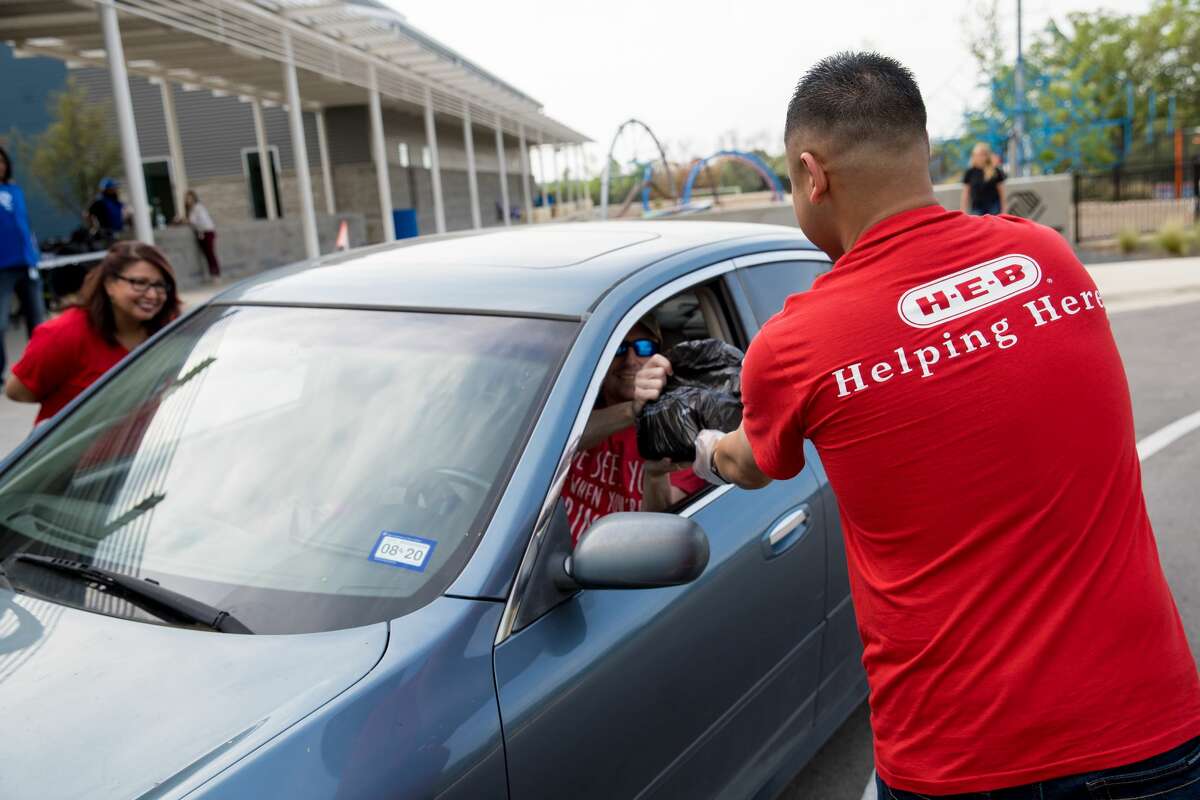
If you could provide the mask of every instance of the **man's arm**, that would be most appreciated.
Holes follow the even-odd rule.
[[[961,195],[960,206],[960,210],[964,212],[969,212],[970,190],[968,185],[964,183]]]
[[[710,430],[702,431],[696,441],[696,459],[693,468],[697,475],[713,483],[731,483],[745,489],[760,489],[771,483],[772,479],[761,470],[756,462],[749,442],[741,426],[735,431],[725,434]]]
[[[589,416],[580,440],[580,449],[587,450],[603,441],[608,437],[634,424],[635,420],[634,401],[627,401],[610,406],[594,410]]]
[[[772,479],[760,470],[755,460],[749,441],[740,425],[737,430],[723,436],[716,443],[712,458],[719,474],[728,481],[744,489],[760,489],[771,483]]]
[[[32,391],[14,375],[10,374],[5,384],[4,389],[6,396],[10,399],[17,402],[35,403],[39,401]]]
[[[1007,192],[1004,181],[1002,181],[997,184],[997,188],[1000,204],[1000,213],[1007,213]]]

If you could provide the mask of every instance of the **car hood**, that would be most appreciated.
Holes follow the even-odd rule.
[[[4,726],[0,797],[76,798],[81,797],[125,798],[164,796],[199,772],[252,749],[338,695],[372,669],[387,646],[387,623],[334,632],[297,635],[230,635],[161,626],[100,615],[0,590],[0,723]]]

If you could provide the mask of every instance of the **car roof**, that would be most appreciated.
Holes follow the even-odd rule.
[[[786,240],[789,247],[812,248],[798,229],[773,225],[703,221],[634,221],[549,224],[420,238],[355,250],[268,272],[233,287],[212,300],[221,304],[261,304],[462,310],[535,316],[578,317],[590,309],[610,290],[627,277],[685,251],[757,237]]]

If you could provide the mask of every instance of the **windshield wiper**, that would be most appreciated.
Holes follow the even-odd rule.
[[[252,634],[251,630],[229,613],[164,587],[148,579],[141,579],[67,559],[24,553],[11,556],[9,561],[31,564],[104,586],[147,611],[165,620],[204,625],[214,630],[227,633]]]

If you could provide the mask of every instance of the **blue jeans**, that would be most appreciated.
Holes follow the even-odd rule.
[[[1143,800],[1200,800],[1200,736],[1189,742],[1159,755],[1142,761],[1116,768],[1058,778],[1033,784],[984,792],[934,796],[892,789],[880,777],[876,777],[878,800],[923,800],[930,797],[949,798],[956,800]]]
[[[11,300],[14,290],[18,293],[26,325],[27,333],[31,335],[34,328],[45,319],[45,309],[40,274],[35,278],[30,278],[30,268],[26,266],[0,268],[0,332],[7,332],[10,319]],[[4,376],[7,363],[4,338],[0,335],[0,376]]]

